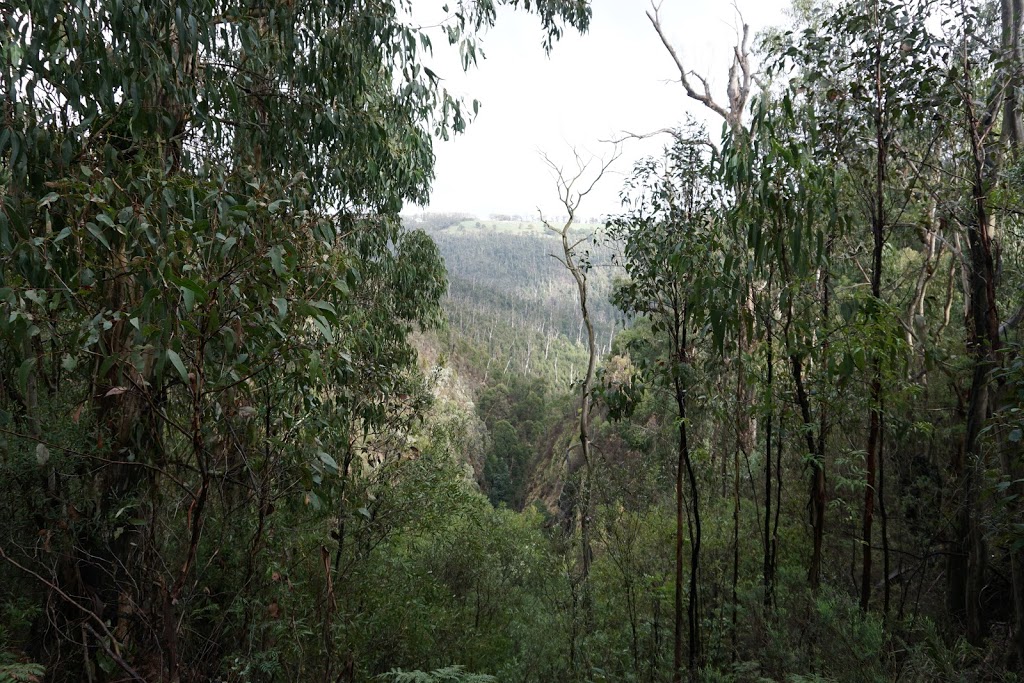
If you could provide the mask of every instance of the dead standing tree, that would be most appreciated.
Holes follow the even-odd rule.
[[[574,170],[567,171],[542,152],[542,157],[553,173],[560,201],[566,216],[561,225],[552,224],[538,208],[540,218],[546,229],[561,240],[562,255],[552,254],[571,274],[577,288],[582,324],[586,331],[588,362],[580,389],[581,401],[579,416],[579,442],[578,457],[567,456],[566,483],[576,481],[580,469],[584,468],[583,477],[570,503],[570,510],[577,508],[580,520],[581,566],[579,581],[582,589],[584,625],[588,631],[592,623],[592,596],[590,588],[590,569],[592,558],[590,531],[590,498],[592,479],[592,466],[590,432],[591,393],[595,374],[598,351],[595,332],[588,306],[587,276],[591,265],[589,254],[579,249],[592,236],[586,235],[577,238],[572,233],[579,206],[621,154],[616,147],[608,158],[586,160],[573,148]],[[587,173],[596,162],[598,166],[595,172]]]

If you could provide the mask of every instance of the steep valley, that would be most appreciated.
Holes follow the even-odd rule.
[[[480,439],[471,443],[463,458],[471,465],[476,481],[493,503],[519,509],[536,504],[549,513],[557,513],[565,469],[565,451],[576,436],[573,417],[578,407],[578,383],[587,361],[576,285],[557,256],[562,245],[539,222],[524,220],[480,220],[467,216],[426,214],[406,221],[407,227],[424,229],[436,242],[448,268],[449,290],[443,301],[446,325],[416,337],[422,367],[439,375],[434,395],[451,410],[461,411],[482,430]],[[592,293],[588,297],[601,354],[608,353],[621,322],[608,298],[616,269],[612,263],[612,247],[592,239],[603,227],[593,223],[580,225],[579,237],[590,236],[591,267],[587,277]]]

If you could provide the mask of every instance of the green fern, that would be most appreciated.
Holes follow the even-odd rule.
[[[459,665],[455,665],[428,672],[418,671],[404,671],[399,668],[378,676],[378,679],[390,683],[494,683],[497,679],[490,675],[467,672]]]
[[[42,665],[34,663],[15,663],[0,665],[0,683],[37,683],[41,681],[45,673],[45,669]]]

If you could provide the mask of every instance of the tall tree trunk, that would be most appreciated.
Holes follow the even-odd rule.
[[[597,353],[595,332],[588,307],[586,274],[577,262],[573,247],[569,242],[569,228],[572,223],[572,216],[562,231],[562,240],[565,263],[574,279],[578,290],[580,311],[586,334],[588,357],[587,368],[581,388],[581,405],[578,425],[580,446],[584,470],[579,501],[580,515],[582,583],[582,597],[585,627],[588,632],[593,624],[593,607],[590,580],[592,557],[590,523],[591,525],[591,503],[592,469],[590,432],[591,394],[596,367]]]
[[[557,175],[560,200],[566,211],[566,221],[557,228],[541,216],[541,220],[549,231],[561,238],[562,256],[557,258],[573,277],[581,316],[579,329],[586,331],[588,357],[586,370],[581,389],[581,405],[578,423],[581,463],[584,470],[576,501],[580,516],[582,598],[585,630],[588,634],[593,625],[593,604],[590,580],[592,558],[591,539],[591,506],[590,501],[593,478],[590,432],[591,397],[598,353],[596,336],[588,305],[587,270],[587,259],[580,260],[577,250],[585,237],[571,243],[571,230],[575,223],[576,212],[584,197],[590,193],[619,155],[617,149],[609,160],[601,160],[600,166],[591,182],[580,189],[572,189],[587,169],[588,163],[583,163],[577,153],[578,173],[574,178],[567,178],[560,167],[544,155],[544,160]],[[571,463],[566,477],[571,477],[576,473]]]
[[[971,266],[972,309],[968,335],[969,346],[974,360],[974,368],[968,402],[966,433],[958,466],[962,477],[965,504],[961,507],[960,522],[961,538],[966,542],[967,572],[963,606],[969,640],[975,644],[981,640],[980,595],[984,579],[986,553],[976,509],[978,497],[978,471],[982,466],[979,438],[990,411],[990,380],[999,344],[994,282],[996,276],[989,227],[986,193],[982,176],[983,158],[979,156],[974,186],[975,217],[967,231]]]
[[[880,529],[882,542],[883,564],[883,624],[887,623],[891,602],[890,551],[888,531],[888,516],[885,498],[885,467],[884,444],[885,427],[883,420],[878,438],[879,460],[879,475],[878,498],[881,525]],[[880,412],[884,414],[884,410],[880,406]]]
[[[1001,39],[1002,57],[1010,63],[1008,80],[1003,97],[1003,114],[1002,127],[1006,144],[1013,149],[1017,149],[1024,140],[1024,125],[1022,121],[1020,109],[1020,89],[1023,83],[1018,70],[1023,61],[1020,41],[1021,23],[1024,18],[1024,0],[1001,0]]]
[[[808,574],[809,583],[812,589],[817,589],[820,584],[821,558],[821,541],[824,522],[824,510],[818,511],[819,499],[817,495],[819,484],[822,492],[824,491],[824,471],[819,461],[812,430],[814,425],[811,415],[809,397],[803,380],[803,358],[795,350],[788,352],[796,396],[803,424],[806,451],[812,456],[812,493],[811,500],[814,543]],[[820,498],[823,508],[824,496]]]
[[[731,587],[731,656],[733,661],[737,660],[738,640],[738,586],[740,559],[740,485],[739,450],[735,448],[733,456],[733,547]]]
[[[880,369],[877,359],[872,361],[871,368],[872,377],[870,389],[870,398],[871,404],[869,422],[868,447],[866,457],[866,465],[862,522],[862,558],[860,604],[862,612],[868,610],[871,593],[872,561],[872,529],[874,510],[877,464],[879,456],[878,443],[881,426],[881,416],[877,402],[880,398],[881,391]]]
[[[673,330],[673,353],[675,366],[673,381],[678,420],[678,444],[676,480],[676,501],[675,588],[674,600],[675,612],[674,669],[673,680],[677,683],[682,680],[683,579],[684,571],[683,554],[684,540],[684,475],[689,485],[691,506],[691,548],[689,566],[690,573],[687,594],[688,650],[687,664],[690,680],[696,680],[701,660],[701,638],[698,606],[699,563],[702,533],[698,487],[688,444],[687,403],[687,385],[681,375],[687,366],[687,337],[688,313],[680,297],[676,297]]]
[[[1021,45],[1021,33],[1024,20],[1024,0],[1001,0],[1002,17],[1002,44],[1005,57],[1008,52],[1011,76],[1004,100],[1002,129],[1006,132],[1006,140],[1010,153],[1016,156],[1024,139],[1024,125],[1021,114],[1021,89],[1024,85],[1020,73],[1021,66],[1024,62]],[[1013,632],[1017,666],[1024,669],[1024,547],[1011,551],[1011,578],[1015,618]],[[1018,496],[1024,495],[1024,487],[1019,483],[1021,476],[1014,464],[1015,459],[1007,452],[1003,460],[1004,475],[1010,481],[1018,482],[1013,487]]]
[[[727,102],[724,106],[711,97],[706,81],[686,67],[680,55],[666,35],[661,23],[658,4],[654,4],[646,14],[651,24],[678,71],[679,81],[687,96],[722,118],[735,138],[744,145],[749,134],[742,122],[753,80],[748,50],[749,26],[743,23],[741,35],[733,50],[733,60],[728,73]],[[737,369],[739,381],[736,419],[739,431],[740,450],[748,457],[756,438],[756,420],[752,408],[752,389],[747,385],[742,358],[750,353],[752,346],[751,333],[746,329],[754,327],[751,320],[753,296],[752,282],[744,283],[741,296],[738,343],[740,360]],[[692,550],[691,605],[691,676],[695,671],[694,633],[695,627],[696,568],[698,563],[700,526],[696,492],[694,487],[695,546]],[[702,90],[696,89],[693,84],[698,81],[705,85]],[[697,486],[692,473],[692,467],[687,467],[691,474],[691,486]],[[681,549],[677,548],[677,557],[681,563]],[[741,186],[739,193],[746,193],[748,189]],[[681,493],[681,479],[676,488]],[[738,462],[733,468],[738,472]],[[726,485],[723,477],[723,490]]]
[[[869,370],[870,380],[869,431],[866,453],[864,499],[862,518],[862,564],[860,606],[863,612],[868,610],[871,593],[872,561],[872,529],[874,510],[876,471],[879,457],[879,439],[882,417],[880,407],[882,392],[881,359],[873,352]],[[874,121],[876,152],[875,185],[871,217],[873,244],[870,289],[874,301],[873,316],[880,316],[883,251],[885,241],[886,215],[884,188],[887,170],[887,139],[883,114],[884,95],[882,78],[881,39],[880,33],[875,48],[875,70],[874,77],[875,99],[875,117]]]
[[[766,381],[768,397],[767,404],[768,408],[765,418],[765,475],[764,530],[763,583],[764,592],[763,603],[766,608],[771,608],[774,598],[774,543],[770,527],[772,512],[772,451],[773,417],[772,397],[774,368],[772,326],[772,312],[769,310],[765,318],[766,354],[767,377]],[[769,277],[769,295],[771,282]]]
[[[979,644],[982,637],[980,603],[986,565],[985,541],[978,518],[979,472],[984,466],[978,439],[990,412],[990,386],[992,369],[996,366],[999,343],[999,324],[995,295],[996,272],[987,199],[989,184],[987,158],[995,158],[995,150],[986,148],[983,135],[994,114],[989,111],[979,118],[973,99],[967,95],[970,86],[969,65],[965,65],[964,102],[965,121],[971,149],[973,211],[966,227],[969,253],[968,279],[970,304],[966,321],[968,346],[973,359],[973,369],[967,409],[965,438],[953,462],[953,473],[957,490],[956,538],[949,559],[949,606],[952,613],[964,619],[968,642]]]
[[[786,356],[790,362],[790,369],[803,429],[805,450],[811,461],[810,497],[808,501],[810,512],[813,542],[807,572],[807,582],[812,590],[817,590],[821,583],[821,549],[824,538],[825,512],[825,476],[824,463],[826,426],[824,400],[823,398],[817,427],[817,441],[814,437],[815,426],[811,413],[811,400],[804,382],[804,356],[790,332],[793,326],[793,297],[791,296],[785,309],[785,322],[782,329],[782,337]],[[826,268],[821,275],[822,298],[820,318],[828,324],[828,273]],[[776,530],[781,498],[781,455],[776,464],[779,490],[775,504]],[[826,335],[822,345],[822,356],[827,357],[828,343]],[[831,240],[826,245],[826,259],[831,250]],[[779,437],[779,455],[781,452],[781,437]],[[770,460],[770,447],[766,451]],[[787,267],[784,274],[788,280]],[[784,268],[786,262],[784,257],[782,261]]]
[[[675,381],[675,395],[678,414],[680,418],[678,430],[678,445],[675,490],[676,502],[675,568],[674,587],[674,636],[673,659],[673,683],[681,683],[683,666],[683,585],[684,565],[683,560],[684,538],[684,499],[683,495],[685,462],[687,458],[687,438],[685,420],[686,399],[678,376]],[[691,627],[690,638],[691,651],[693,647],[693,632]]]
[[[819,588],[821,580],[821,563],[827,499],[825,469],[825,453],[828,428],[828,413],[825,399],[823,397],[819,411],[819,419],[817,439],[813,458],[810,503],[812,514],[813,540],[811,565],[809,569],[809,583],[813,591]],[[828,325],[830,311],[830,264],[832,244],[831,239],[826,242],[826,265],[821,274],[822,318]],[[827,335],[822,342],[822,357],[827,361],[829,353],[829,341]]]

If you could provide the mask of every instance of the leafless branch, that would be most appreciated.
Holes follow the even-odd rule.
[[[722,105],[713,98],[707,78],[691,70],[687,69],[679,53],[666,35],[660,17],[660,3],[656,3],[652,0],[651,7],[646,14],[663,45],[673,61],[679,73],[679,80],[688,97],[700,103],[720,116],[734,132],[741,128],[743,112],[747,102],[753,77],[750,66],[749,51],[749,26],[744,20],[737,6],[733,5],[742,27],[741,32],[733,49],[733,60],[728,72],[727,105]],[[700,84],[700,91],[694,85],[694,81]]]
[[[542,158],[554,175],[560,201],[567,213],[567,220],[561,228],[551,225],[538,209],[542,222],[548,230],[560,235],[566,235],[574,222],[577,209],[585,197],[590,194],[611,166],[621,155],[621,149],[616,144],[608,157],[584,159],[578,149],[573,148],[575,170],[567,172],[563,166],[558,164],[545,152],[540,152]],[[598,167],[590,172],[596,161]]]
[[[713,141],[706,137],[688,137],[683,135],[681,130],[677,128],[663,128],[643,133],[636,133],[625,130],[622,131],[620,137],[601,140],[601,142],[618,145],[620,145],[628,140],[646,140],[661,135],[671,135],[678,143],[692,145],[704,145],[711,149],[713,153],[717,154],[720,152],[719,148]]]
[[[111,642],[118,642],[109,629],[103,619],[93,611],[87,608],[75,599],[62,590],[54,583],[38,573],[21,564],[6,554],[4,548],[0,544],[0,559],[4,560],[16,568],[36,579],[60,596],[69,604],[80,610],[88,620],[93,621],[98,625],[107,639]],[[97,641],[120,667],[134,680],[145,683],[145,679],[140,676],[122,659],[115,654],[112,649],[107,646],[104,640],[89,624],[85,622],[84,627],[93,634]]]
[[[680,82],[689,97],[697,101],[718,114],[725,120],[729,121],[729,113],[710,96],[706,82],[703,78],[699,79],[704,82],[704,93],[698,92],[693,86],[690,80],[690,75],[696,75],[685,67],[682,60],[677,51],[665,34],[662,26],[659,11],[660,5],[652,3],[651,10],[645,12],[648,18],[674,63],[680,75]]]

